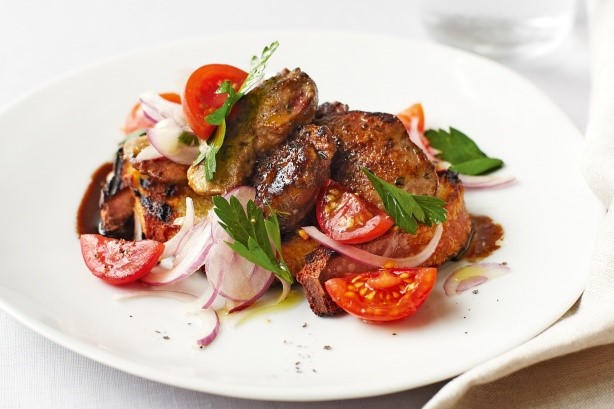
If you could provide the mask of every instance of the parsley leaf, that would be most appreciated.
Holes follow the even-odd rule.
[[[223,120],[221,124],[216,128],[215,134],[210,138],[210,143],[202,142],[199,147],[199,154],[192,166],[200,165],[199,164],[204,162],[204,167],[205,175],[207,180],[212,180],[216,169],[216,154],[221,148],[224,140],[226,128],[225,120]]]
[[[429,129],[424,134],[431,146],[441,152],[436,157],[448,162],[452,165],[450,169],[456,172],[468,175],[480,175],[489,173],[502,167],[504,163],[502,160],[488,157],[484,152],[482,152],[475,142],[465,134],[454,128],[450,127],[448,132],[442,129],[437,130]]]
[[[396,225],[406,232],[413,234],[417,233],[418,223],[430,226],[434,224],[445,222],[447,212],[444,206],[446,202],[436,197],[421,195],[413,195],[381,179],[367,169],[363,167],[362,170],[366,175],[382,200],[385,210],[394,220]]]
[[[212,125],[220,125],[225,119],[229,113],[232,108],[236,103],[243,95],[242,93],[235,91],[230,82],[231,81],[225,80],[219,87],[216,91],[216,94],[220,94],[224,93],[228,94],[228,97],[222,106],[212,113],[205,118],[208,123]]]
[[[207,123],[218,126],[215,137],[218,141],[208,148],[203,148],[200,155],[194,163],[195,166],[204,161],[206,162],[205,175],[207,180],[212,180],[216,167],[216,155],[222,145],[225,135],[226,128],[225,123],[225,119],[229,114],[235,104],[256,84],[263,78],[266,64],[280,44],[276,41],[263,49],[260,57],[253,56],[251,60],[250,71],[238,91],[235,91],[230,81],[224,81],[215,92],[218,94],[227,94],[228,96],[223,105],[205,118]],[[223,129],[219,129],[223,124]]]
[[[234,251],[248,260],[272,272],[279,278],[292,284],[293,280],[288,267],[283,259],[281,252],[281,237],[277,215],[271,209],[271,214],[265,218],[263,211],[251,199],[247,204],[245,211],[238,199],[233,196],[228,200],[220,196],[214,196],[213,200],[215,212],[220,219],[220,224],[233,239],[234,243],[226,242]]]
[[[178,140],[180,143],[185,145],[189,147],[192,146],[199,146],[200,143],[197,136],[194,134],[190,132],[186,132],[184,131],[178,136]]]

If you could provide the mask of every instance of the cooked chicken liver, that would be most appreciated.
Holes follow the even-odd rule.
[[[321,186],[330,176],[330,165],[336,149],[335,141],[328,128],[324,126],[309,125],[300,128],[292,138],[288,140],[270,155],[259,160],[254,171],[253,184],[256,189],[256,204],[268,210],[268,205],[277,212],[282,234],[290,232],[299,227],[301,222],[314,208],[317,193]]]
[[[224,194],[233,188],[244,184],[252,173],[253,167],[258,156],[266,155],[281,144],[300,126],[307,125],[313,121],[317,107],[317,87],[311,78],[299,69],[291,71],[287,69],[265,81],[238,101],[228,120],[225,141],[217,156],[217,168],[213,180],[206,180],[203,165],[192,166],[188,171],[189,184],[197,193],[207,195]]]

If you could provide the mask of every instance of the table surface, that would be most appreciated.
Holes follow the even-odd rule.
[[[101,1],[57,0],[53,2],[0,0],[0,108],[62,74],[103,59],[158,43],[241,30],[265,30],[329,29],[359,31],[430,41],[420,24],[417,0],[401,2],[382,0],[375,3],[367,0],[313,0],[309,2],[261,1],[208,2],[192,0],[169,1],[157,0],[113,0]],[[0,408],[102,407],[107,408],[307,408],[364,408],[421,407],[444,383],[440,383],[396,394],[352,401],[309,403],[258,402],[211,395],[164,385],[130,375],[95,362],[55,344],[30,330],[0,309]],[[551,98],[583,133],[586,125],[590,85],[589,55],[585,16],[581,7],[575,28],[561,47],[549,55],[527,61],[503,62],[509,67],[524,76]]]

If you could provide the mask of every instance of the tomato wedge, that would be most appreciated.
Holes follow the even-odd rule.
[[[122,130],[126,135],[131,133],[139,129],[148,128],[154,127],[155,123],[144,114],[142,109],[140,103],[136,103],[132,108],[125,122],[124,126]],[[181,100],[179,95],[175,93],[163,93],[159,95],[168,101],[180,104]]]
[[[164,249],[164,244],[153,240],[130,241],[119,239],[108,238],[97,234],[82,234],[80,238],[82,256],[89,270],[96,276],[108,283],[118,285],[126,284],[137,280],[150,272],[157,263]]]
[[[422,133],[425,128],[425,120],[423,108],[420,103],[416,103],[407,108],[396,115],[403,123],[406,129],[410,130],[413,120],[417,120],[417,130]]]
[[[382,235],[394,225],[394,221],[387,213],[358,195],[351,192],[342,185],[332,180],[328,180],[321,188],[316,201],[316,214],[319,225],[323,232],[335,240],[342,243],[353,244],[368,242]]]
[[[380,322],[397,320],[405,318],[415,313],[428,297],[436,281],[437,273],[437,268],[415,268],[413,269],[384,269],[336,278],[329,279],[325,283],[325,288],[333,300],[345,311],[366,321]]]
[[[245,80],[248,74],[244,71],[236,67],[223,64],[209,64],[201,67],[194,71],[189,78],[186,84],[182,102],[183,108],[186,118],[188,124],[199,138],[206,140],[214,130],[215,126],[206,122],[205,118],[219,108],[226,100],[228,96],[226,93],[218,94],[216,92],[220,85],[226,80],[230,81],[233,89],[237,91]]]

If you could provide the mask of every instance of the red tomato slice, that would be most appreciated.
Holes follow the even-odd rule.
[[[109,238],[96,234],[84,234],[79,237],[83,258],[89,270],[96,276],[108,283],[117,285],[126,284],[137,280],[150,272],[157,263],[164,249],[164,244],[153,240],[131,241]]]
[[[125,122],[124,126],[122,130],[126,135],[131,133],[139,129],[148,128],[154,127],[155,123],[144,114],[141,108],[140,103],[136,103],[132,108]],[[164,93],[159,95],[168,101],[178,103],[182,103],[179,95],[175,93]]]
[[[182,102],[183,108],[188,124],[199,138],[206,140],[216,127],[206,122],[205,117],[221,107],[228,97],[226,93],[218,94],[216,92],[220,85],[227,80],[231,82],[233,89],[238,90],[247,77],[247,73],[240,69],[233,66],[221,64],[210,64],[201,67],[194,71],[189,78],[186,84]]]
[[[320,190],[316,203],[316,214],[319,225],[323,232],[333,239],[342,243],[353,244],[368,242],[382,235],[394,225],[393,219],[385,212],[358,195],[351,192],[340,184],[332,180],[328,180]]]
[[[415,268],[413,269],[385,269],[330,279],[325,282],[325,288],[333,300],[345,311],[366,321],[390,321],[402,319],[415,313],[428,297],[436,281],[437,273],[437,268]]]
[[[423,108],[420,103],[416,103],[407,108],[396,115],[403,123],[406,129],[411,129],[412,120],[417,119],[417,130],[422,133],[425,128],[425,120]]]

